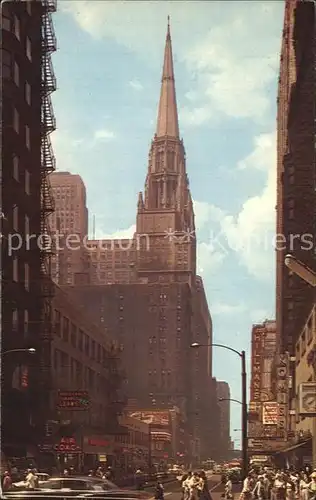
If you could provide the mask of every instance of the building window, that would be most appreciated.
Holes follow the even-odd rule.
[[[17,233],[18,231],[18,207],[16,206],[14,206],[12,212],[13,210],[13,228]]]
[[[89,338],[86,334],[85,336],[85,347],[84,345],[85,350],[85,354],[88,356],[89,356],[90,346]]]
[[[19,133],[19,115],[18,111],[14,108],[13,113],[13,127],[17,134]]]
[[[3,14],[2,12],[2,25],[1,23],[2,28],[6,31],[11,31],[11,21],[10,17],[7,17],[7,14]]]
[[[10,52],[6,50],[2,50],[1,52],[2,62],[2,78],[5,79],[11,79],[12,69],[12,56]]]
[[[28,105],[31,105],[31,87],[29,83],[27,82],[25,82],[25,99]]]
[[[29,60],[32,61],[32,49],[31,42],[28,36],[26,39],[26,54]]]
[[[25,235],[29,235],[30,233],[30,220],[28,216],[26,214],[25,217]]]
[[[294,210],[292,207],[290,210],[289,208],[288,216],[290,220],[293,220],[294,218]]]
[[[26,194],[30,195],[30,174],[28,170],[25,170],[25,190]]]
[[[14,33],[17,39],[20,40],[20,19],[16,16],[14,16]]]
[[[14,83],[15,83],[17,87],[19,87],[20,79],[19,71],[19,67],[17,63],[18,62],[14,62]]]
[[[25,142],[28,149],[30,149],[30,129],[26,124],[25,129]]]
[[[27,12],[31,17],[32,13],[32,6],[31,8],[32,1],[27,1],[25,2],[26,4],[26,10]]]
[[[24,265],[25,282],[25,289],[28,290],[29,290],[29,265],[30,264],[26,263]]]
[[[71,326],[71,345],[76,348],[77,340],[77,329],[76,325],[72,323]]]
[[[13,159],[13,177],[17,182],[19,179],[19,158],[16,156],[14,156]]]
[[[64,341],[67,342],[69,341],[69,319],[65,317],[63,319],[63,336],[62,336]]]
[[[18,282],[18,261],[17,257],[14,257],[13,260],[13,280],[14,282]]]
[[[29,318],[29,314],[28,310],[24,310],[24,334],[26,335],[28,332]]]

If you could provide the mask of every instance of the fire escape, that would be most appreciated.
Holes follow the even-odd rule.
[[[53,152],[50,138],[50,134],[56,129],[56,123],[51,100],[51,95],[56,89],[56,80],[53,69],[51,58],[52,53],[57,50],[57,46],[52,19],[52,13],[56,12],[57,4],[57,0],[42,0],[42,26],[41,39],[42,59],[41,63],[42,67],[41,90],[41,239],[41,291],[42,305],[41,338],[40,374],[43,387],[48,393],[50,386],[50,369],[51,359],[50,346],[52,335],[52,310],[51,303],[54,292],[54,287],[51,277],[51,259],[54,247],[52,239],[50,235],[48,219],[49,215],[54,211],[54,201],[50,185],[49,174],[55,170],[55,158]]]

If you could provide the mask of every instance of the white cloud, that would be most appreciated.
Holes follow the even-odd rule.
[[[247,268],[249,273],[260,279],[270,279],[274,264],[273,238],[275,231],[276,176],[276,133],[270,133],[257,137],[254,141],[254,150],[243,160],[237,164],[245,170],[261,170],[266,172],[266,183],[261,193],[246,200],[237,215],[231,215],[221,208],[202,202],[195,202],[194,206],[196,211],[197,219],[197,230],[205,227],[207,223],[216,222],[220,228],[217,234],[211,234],[211,246],[224,255],[230,251],[235,251],[241,263]]]
[[[263,120],[270,109],[271,102],[269,85],[277,79],[278,59],[284,7],[282,2],[211,2],[207,3],[193,1],[181,2],[143,2],[139,1],[127,2],[116,1],[98,2],[88,1],[64,1],[61,8],[73,16],[81,28],[97,39],[108,37],[138,54],[156,67],[161,61],[168,14],[171,14],[171,24],[175,58],[185,63],[191,75],[191,88],[187,92],[188,106],[183,106],[180,111],[181,123],[198,127],[213,118],[219,119],[222,114],[230,117]]]
[[[107,234],[99,228],[96,228],[95,235],[96,239],[119,239],[117,240],[129,239],[133,238],[133,236],[136,230],[136,225],[131,225],[129,228],[115,231],[114,233]]]
[[[254,309],[250,311],[250,318],[253,323],[260,323],[266,320],[267,319],[272,319],[271,314],[268,310],[264,309]]]
[[[144,87],[143,86],[138,80],[132,80],[129,82],[129,86],[135,90],[138,91],[142,91]]]
[[[247,308],[246,308],[245,304],[241,303],[235,304],[229,304],[220,302],[216,302],[211,305],[211,309],[212,315],[219,315],[223,314],[228,315],[241,313],[246,312]]]
[[[218,249],[211,243],[200,242],[197,246],[197,273],[203,277],[207,274],[213,274],[219,270],[222,265],[225,258],[225,253]]]
[[[101,140],[106,140],[104,141],[112,140],[116,137],[113,131],[106,129],[99,129],[101,130],[97,130],[94,135],[94,138],[96,141]]]

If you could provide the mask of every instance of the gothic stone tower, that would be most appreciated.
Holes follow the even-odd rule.
[[[146,235],[146,238],[139,238],[140,248],[138,266],[138,274],[140,278],[147,278],[148,282],[174,282],[193,283],[196,270],[196,245],[193,207],[186,170],[186,162],[184,146],[179,134],[179,130],[170,28],[168,22],[163,68],[160,99],[158,113],[156,133],[151,145],[144,197],[139,193],[136,235]]]

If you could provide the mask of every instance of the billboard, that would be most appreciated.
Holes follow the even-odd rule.
[[[153,410],[140,410],[138,411],[131,412],[130,411],[129,416],[145,422],[154,426],[169,426],[170,424],[170,415],[169,411]]]
[[[277,425],[278,423],[279,409],[279,404],[276,402],[264,402],[262,408],[262,419],[263,425]]]
[[[90,400],[89,395],[87,391],[58,391],[57,408],[60,410],[71,410],[75,411],[81,410],[85,410],[89,409],[90,404]]]
[[[308,382],[299,384],[298,399],[298,413],[303,416],[316,416],[316,382]]]

